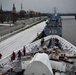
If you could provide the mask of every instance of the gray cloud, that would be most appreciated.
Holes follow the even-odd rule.
[[[12,10],[13,3],[15,3],[15,4],[17,11],[19,11],[21,7],[21,2],[23,5],[23,9],[26,10],[33,10],[43,12],[53,12],[53,8],[56,7],[57,7],[58,11],[58,12],[62,12],[69,13],[67,12],[73,13],[71,12],[76,13],[76,0],[0,0],[1,5],[2,3],[3,10]]]

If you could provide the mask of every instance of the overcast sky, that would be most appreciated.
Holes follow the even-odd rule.
[[[27,11],[28,10],[32,10],[42,12],[49,12],[47,13],[53,12],[53,8],[56,7],[57,8],[57,12],[64,13],[65,12],[66,13],[70,12],[71,13],[76,13],[76,0],[0,0],[0,4],[2,4],[3,11],[4,10],[12,10],[13,3],[15,3],[16,9],[18,12],[21,8],[21,2],[23,6],[23,9]]]

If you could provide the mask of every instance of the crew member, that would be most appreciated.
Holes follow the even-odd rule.
[[[41,41],[41,46],[45,45],[44,44],[44,38],[42,38]]]
[[[23,51],[24,57],[26,54],[26,49],[24,45],[23,47]]]
[[[21,58],[21,51],[19,49],[18,54],[18,58]]]
[[[11,61],[15,60],[15,56],[16,57],[14,50],[11,57]]]

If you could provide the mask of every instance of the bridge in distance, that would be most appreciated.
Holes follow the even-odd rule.
[[[75,20],[76,18],[76,13],[58,13],[58,15],[63,16],[75,16]],[[43,15],[48,16],[54,14],[52,13],[42,13]]]

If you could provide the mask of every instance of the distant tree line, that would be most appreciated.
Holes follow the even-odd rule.
[[[46,15],[39,12],[29,11],[27,11],[27,12],[23,10],[22,10],[19,12],[14,13],[11,11],[1,11],[0,14],[0,23],[4,23],[5,22],[9,23],[9,21],[13,21],[11,22],[14,23],[19,19],[23,19],[35,17],[45,16]]]

